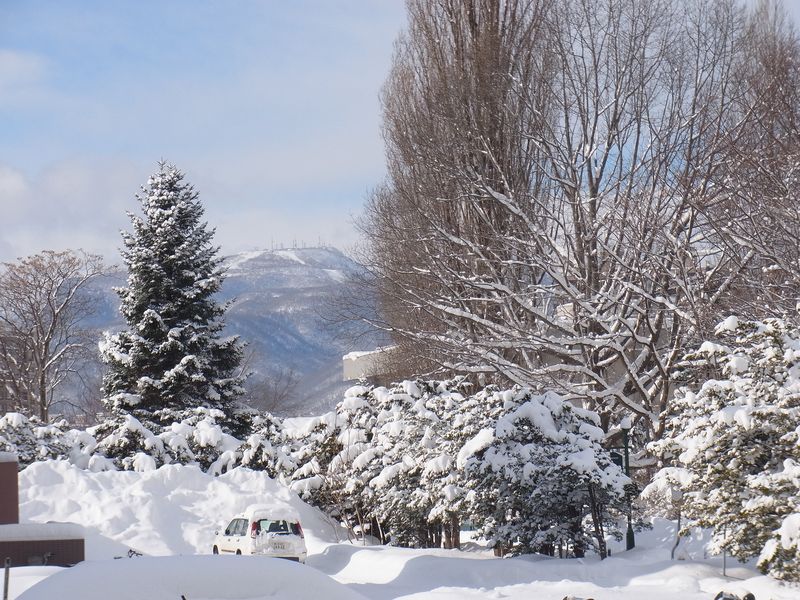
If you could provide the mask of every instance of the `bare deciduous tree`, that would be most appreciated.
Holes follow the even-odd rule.
[[[796,201],[800,192],[800,44],[796,29],[777,0],[761,0],[745,33],[749,56],[740,77],[747,82],[749,118],[740,138],[730,148],[725,167],[716,182],[721,192],[717,201],[702,208],[717,231],[720,239],[730,247],[730,254],[737,258],[738,266],[745,276],[736,284],[748,292],[737,296],[739,310],[746,310],[749,315],[761,317],[794,312],[800,296],[800,207]]]
[[[753,61],[753,34],[764,14],[749,15],[742,4],[733,0],[560,0],[540,3],[531,0],[409,1],[409,31],[399,42],[384,99],[389,179],[371,198],[362,222],[369,243],[365,253],[384,307],[382,326],[421,353],[423,362],[441,369],[525,384],[554,386],[600,413],[607,427],[622,413],[633,414],[647,437],[659,437],[671,392],[672,370],[686,347],[702,337],[740,288],[748,253],[722,236],[711,209],[730,196],[718,182],[729,174],[734,149],[741,152],[758,116],[759,88],[775,77]]]
[[[54,392],[70,375],[78,371],[87,354],[95,350],[83,327],[84,321],[93,311],[93,300],[80,293],[89,282],[105,273],[101,257],[78,251],[61,251],[45,251],[12,263],[4,263],[0,275],[0,367],[15,408],[37,416],[45,422],[48,418],[50,408],[56,398]]]
[[[246,387],[245,401],[254,408],[272,413],[279,413],[286,408],[288,403],[293,399],[300,378],[297,372],[290,368],[285,368],[266,376],[251,375],[247,382]]]

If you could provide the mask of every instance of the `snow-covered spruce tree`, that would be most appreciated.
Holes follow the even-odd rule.
[[[650,447],[667,464],[673,463],[689,471],[681,479],[685,493],[684,510],[693,525],[713,528],[711,551],[725,551],[742,560],[759,557],[759,569],[781,579],[800,580],[800,519],[797,515],[800,504],[800,335],[800,328],[777,318],[759,322],[741,322],[735,317],[729,317],[716,329],[724,344],[705,342],[696,354],[687,357],[688,361],[721,367],[723,377],[706,381],[696,392],[683,388],[676,393],[672,419],[668,421],[667,436]]]
[[[162,162],[138,198],[143,215],[130,214],[133,232],[123,232],[122,256],[128,269],[128,286],[116,290],[121,299],[121,312],[129,328],[116,334],[106,333],[101,346],[101,357],[108,367],[103,383],[104,402],[116,418],[129,414],[151,429],[181,420],[183,411],[199,407],[221,410],[226,415],[225,428],[238,434],[234,412],[235,401],[242,394],[240,369],[242,346],[236,337],[222,338],[224,307],[214,300],[225,274],[216,247],[212,245],[213,231],[202,219],[204,210],[193,187],[184,181],[184,174],[172,165]]]
[[[430,480],[449,468],[448,458],[439,451],[443,423],[440,417],[429,408],[428,401],[436,394],[437,382],[404,381],[382,395],[373,443],[379,450],[378,459],[379,472],[368,481],[368,488],[376,499],[374,507],[375,515],[394,545],[412,547],[439,547],[442,539],[442,522],[438,516],[431,516],[434,502]]]
[[[348,389],[343,400],[339,402],[334,410],[308,422],[303,431],[296,433],[297,450],[291,456],[298,466],[291,477],[291,488],[307,501],[323,510],[353,532],[358,527],[363,531],[371,528],[362,499],[363,481],[359,480],[352,466],[353,459],[367,451],[371,443],[375,418],[375,390],[367,386],[357,385]]]
[[[492,404],[503,403],[503,413],[492,430],[481,430],[475,439],[467,442],[458,460],[465,464],[465,478],[473,521],[482,524],[479,532],[503,553],[515,554],[537,552],[552,554],[560,550],[577,557],[583,556],[588,547],[595,545],[601,556],[605,555],[603,523],[603,509],[608,503],[623,499],[629,480],[612,461],[602,445],[604,437],[597,414],[576,407],[553,392],[537,395],[524,388],[492,394]],[[591,514],[592,528],[588,531],[583,522]]]

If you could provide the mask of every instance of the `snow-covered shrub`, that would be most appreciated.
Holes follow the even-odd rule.
[[[172,420],[171,424],[165,427],[158,436],[171,455],[173,461],[185,464],[196,464],[209,473],[218,474],[229,470],[237,465],[241,456],[239,449],[242,442],[226,432],[225,423],[228,417],[220,410],[201,407],[171,413],[172,418],[167,420],[160,410],[156,415],[161,421]]]
[[[12,452],[17,454],[19,468],[21,469],[38,460],[66,458],[69,452],[69,447],[65,440],[66,422],[62,421],[52,424],[43,424],[35,417],[29,418],[20,413],[10,412],[0,418],[0,451]]]
[[[171,462],[171,458],[165,448],[163,440],[159,438],[157,434],[130,415],[124,415],[109,419],[88,431],[97,441],[93,454],[102,458],[94,460],[110,459],[116,468],[126,470],[137,470],[154,469],[160,466]]]
[[[374,449],[370,461],[358,460],[361,465],[365,487],[362,493],[372,499],[372,510],[393,544],[414,547],[440,546],[441,524],[429,518],[434,503],[429,488],[422,479],[437,449],[440,437],[441,419],[427,404],[436,392],[436,382],[427,383],[407,381],[391,389],[379,388],[372,392],[378,402],[374,438]]]
[[[131,415],[116,416],[88,431],[97,441],[93,446],[90,438],[77,439],[85,448],[76,454],[84,456],[75,461],[85,467],[86,455],[110,459],[117,468],[128,470],[148,470],[172,463],[193,464],[212,474],[219,474],[240,465],[243,442],[227,433],[223,424],[228,418],[221,410],[199,407],[180,411],[161,411],[154,413],[155,419],[146,426]],[[172,422],[162,427],[156,424],[157,421]]]
[[[369,529],[368,524],[364,522],[365,514],[373,512],[363,504],[365,497],[363,493],[364,483],[353,470],[353,460],[371,446],[375,416],[375,390],[367,386],[357,385],[348,389],[343,400],[330,412],[311,420],[302,431],[296,433],[296,448],[292,457],[298,467],[291,477],[291,488],[307,500],[329,513],[352,531]]]
[[[270,477],[277,478],[289,475],[295,471],[297,466],[284,434],[282,423],[279,419],[268,413],[253,417],[250,431],[239,450],[241,457],[241,465],[266,472]]]
[[[761,495],[746,507],[748,514],[755,514],[759,518],[773,510],[782,516],[779,527],[772,534],[765,544],[758,558],[758,566],[763,572],[767,572],[777,578],[792,581],[800,581],[800,462],[796,458],[785,460],[781,468],[774,472],[753,476],[749,482],[752,489]]]
[[[692,476],[688,470],[681,467],[662,467],[655,475],[652,480],[642,491],[640,498],[646,505],[648,514],[670,519],[681,519],[683,515],[684,492],[687,488]]]
[[[713,528],[711,551],[726,551],[742,561],[759,556],[758,568],[779,578],[800,580],[800,532],[797,515],[800,504],[800,384],[800,329],[782,320],[772,319],[761,322],[741,322],[733,316],[720,323],[717,332],[724,344],[707,342],[688,360],[720,367],[723,377],[706,381],[695,391],[684,388],[677,391],[665,438],[650,447],[667,464],[673,462],[685,468],[690,477],[684,478],[685,510],[693,525]]]
[[[460,524],[465,515],[463,509],[464,489],[457,463],[457,456],[466,432],[470,429],[463,417],[472,413],[462,411],[469,402],[466,395],[468,385],[460,380],[447,381],[406,381],[390,389],[378,388],[373,391],[378,410],[372,445],[353,461],[353,466],[359,469],[357,479],[365,483],[362,494],[368,498],[382,535],[388,536],[393,544],[408,546],[458,547]]]
[[[576,556],[582,556],[587,548],[596,543],[600,552],[604,553],[603,509],[611,502],[622,500],[629,480],[602,446],[604,438],[597,415],[574,406],[554,393],[535,394],[525,388],[487,394],[484,401],[503,410],[492,429],[482,429],[465,447],[459,458],[465,465],[465,481],[468,488],[471,518],[481,525],[479,531],[493,545],[513,554],[532,552],[552,553],[559,547]],[[588,531],[584,521],[590,514],[592,523]]]
[[[497,416],[491,413],[491,405],[484,402],[483,393],[473,396],[468,393],[471,386],[461,379],[439,383],[437,388],[427,401],[425,406],[439,418],[435,428],[435,438],[426,434],[426,445],[432,449],[423,469],[420,480],[430,497],[431,507],[427,517],[429,522],[441,522],[444,536],[443,544],[447,549],[460,547],[460,532],[462,522],[468,518],[463,462],[459,462],[466,442],[495,420]]]
[[[578,555],[596,539],[603,539],[602,520],[604,506],[623,497],[627,480],[602,447],[604,437],[596,415],[573,406],[552,393],[537,397],[528,390],[499,391],[493,387],[471,395],[463,381],[406,381],[388,388],[352,387],[333,412],[309,421],[299,435],[294,458],[299,466],[292,476],[291,488],[353,529],[367,530],[383,541],[406,546],[457,546],[460,523],[467,518],[483,525],[483,533],[494,543],[512,552],[541,551],[562,542]],[[597,520],[584,523],[594,506]]]

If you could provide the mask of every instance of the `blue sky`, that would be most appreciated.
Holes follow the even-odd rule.
[[[134,195],[162,157],[178,164],[199,191],[224,253],[320,240],[346,249],[356,241],[351,218],[360,211],[368,191],[380,181],[384,174],[378,96],[389,67],[393,43],[405,20],[402,0],[156,0],[74,1],[1,0],[0,5],[0,199],[4,221],[0,228],[0,261],[46,249],[83,248],[116,258],[120,229],[129,227],[125,211],[137,209]]]
[[[223,253],[297,243],[316,244],[318,240],[346,249],[357,241],[351,219],[359,214],[369,191],[384,175],[378,95],[390,64],[393,42],[406,21],[401,0],[0,0],[0,261],[48,249],[83,248],[118,260],[119,230],[129,226],[125,211],[137,209],[134,195],[163,157],[180,166],[200,193]],[[800,0],[784,2],[796,21],[800,14]]]

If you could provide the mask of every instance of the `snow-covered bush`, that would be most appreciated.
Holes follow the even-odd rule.
[[[696,392],[685,388],[677,391],[665,439],[650,446],[664,461],[686,469],[687,476],[682,477],[686,513],[692,524],[713,528],[711,551],[725,551],[742,560],[758,557],[759,569],[782,579],[800,580],[800,529],[797,516],[800,501],[800,329],[782,320],[772,319],[761,322],[742,322],[730,316],[716,330],[723,344],[707,342],[687,360],[721,368],[722,378],[705,381]]]
[[[369,529],[369,524],[365,522],[365,513],[372,513],[371,509],[363,504],[366,497],[363,493],[364,482],[353,469],[353,461],[363,452],[371,448],[373,429],[375,421],[375,391],[370,387],[358,385],[348,389],[343,400],[330,412],[311,420],[303,430],[295,433],[296,440],[293,458],[298,466],[291,478],[291,488],[310,502],[321,508],[336,518],[351,531]]]
[[[226,432],[229,416],[217,409],[198,407],[181,411],[170,411],[169,416],[163,410],[155,413],[155,421],[172,422],[164,426],[151,423],[146,426],[130,415],[114,417],[89,431],[97,440],[93,445],[91,438],[75,439],[84,446],[78,454],[102,457],[111,460],[117,469],[149,470],[169,463],[193,464],[212,474],[219,474],[240,465],[267,471],[274,477],[279,471],[290,472],[294,464],[284,447],[280,421],[267,413],[249,415],[248,420],[253,432],[243,441]]]
[[[277,478],[290,475],[296,470],[297,464],[293,457],[280,420],[266,412],[253,418],[250,432],[239,449],[241,456],[241,465],[266,472],[270,477]]]
[[[561,542],[577,555],[596,540],[603,540],[602,518],[604,505],[622,499],[627,480],[602,447],[604,436],[596,415],[573,406],[552,393],[537,397],[528,390],[499,391],[491,387],[471,396],[462,381],[406,381],[389,388],[352,387],[334,412],[307,423],[294,457],[300,466],[293,476],[291,487],[353,529],[370,530],[377,538],[402,546],[457,546],[460,523],[467,518],[483,525],[482,532],[491,542],[514,553],[552,550]],[[585,517],[592,514],[598,518],[586,525]]]
[[[220,410],[200,407],[175,412],[172,419],[166,419],[160,410],[156,415],[160,421],[173,421],[170,425],[166,426],[158,436],[170,453],[172,461],[187,464],[196,464],[209,473],[218,474],[235,467],[241,458],[240,449],[242,442],[226,432],[225,424],[227,420],[226,414]]]
[[[97,441],[93,454],[111,460],[115,468],[126,470],[152,470],[160,466],[172,462],[171,457],[166,450],[163,441],[157,434],[130,415],[125,415],[107,420],[89,431]]]
[[[537,395],[526,388],[488,394],[485,399],[489,405],[502,408],[502,413],[491,430],[482,430],[465,446],[469,450],[461,453],[460,459],[465,465],[465,477],[472,520],[481,524],[479,532],[496,547],[513,554],[536,552],[554,553],[558,548],[580,558],[592,544],[605,556],[603,514],[608,503],[621,501],[630,482],[603,447],[604,436],[597,414],[576,407],[552,392]],[[584,524],[590,515],[591,521],[589,528]]]
[[[19,468],[21,469],[38,460],[65,458],[69,452],[69,447],[63,439],[66,428],[66,422],[62,421],[52,424],[43,424],[35,417],[29,418],[20,413],[10,412],[0,418],[0,451],[17,453]]]
[[[440,449],[442,418],[431,409],[433,400],[441,390],[436,382],[419,382],[407,381],[391,389],[379,388],[372,393],[378,401],[378,410],[373,443],[374,449],[368,461],[358,457],[365,487],[362,493],[372,498],[372,510],[385,533],[395,545],[418,547],[440,546],[441,541],[441,524],[436,517],[431,517],[434,502],[429,483],[430,477],[448,469],[448,458]]]
[[[483,398],[468,395],[469,385],[458,379],[447,381],[406,381],[391,389],[379,388],[374,391],[379,410],[369,460],[363,460],[367,451],[354,461],[354,467],[361,463],[361,479],[367,482],[363,493],[373,497],[372,506],[383,533],[390,537],[394,545],[459,547],[460,525],[467,516],[464,503],[466,490],[458,457],[464,443],[486,420]]]
[[[455,452],[446,436],[452,431],[452,416],[458,413],[456,405],[465,399],[458,389],[460,382],[405,381],[389,388],[358,385],[349,389],[334,411],[310,421],[298,436],[297,450],[294,455],[299,467],[292,477],[291,487],[309,501],[329,512],[353,531],[366,531],[383,541],[409,546],[439,546],[444,536],[448,545],[457,545],[457,535],[452,532],[453,522],[457,530],[459,515],[448,511],[448,503],[454,501],[456,485]],[[449,535],[445,528],[451,523]]]

